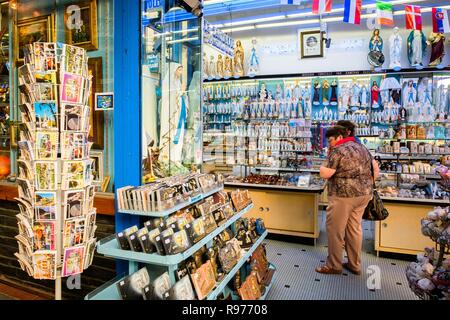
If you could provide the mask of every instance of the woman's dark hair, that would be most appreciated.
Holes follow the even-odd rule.
[[[341,137],[345,138],[348,136],[347,131],[345,127],[339,125],[335,125],[327,130],[326,134],[326,138],[328,138],[332,137],[336,138],[339,136],[343,136]]]
[[[355,131],[356,125],[352,122],[348,120],[339,120],[336,124],[345,128],[350,132],[349,135],[351,137],[355,136]]]

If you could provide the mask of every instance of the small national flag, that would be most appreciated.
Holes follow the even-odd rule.
[[[438,33],[449,33],[450,31],[450,25],[447,10],[442,8],[433,8],[432,10],[433,24],[433,32]]]
[[[332,0],[313,0],[313,4],[312,9],[313,14],[321,14],[325,12],[327,13],[332,11]]]
[[[405,14],[406,20],[406,28],[410,30],[422,30],[422,21],[421,8],[420,6],[412,5],[406,5],[405,8],[406,16]]]
[[[344,17],[343,21],[351,24],[355,24],[359,25],[361,20],[361,16],[362,0],[345,0],[345,4]]]
[[[377,11],[376,9],[377,14],[377,18],[378,24],[383,25],[390,26],[394,26],[394,22],[392,4],[387,2],[377,1],[376,5]]]
[[[302,0],[280,0],[280,3],[286,5],[300,5]]]

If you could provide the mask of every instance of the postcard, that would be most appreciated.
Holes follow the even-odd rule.
[[[34,107],[36,127],[37,129],[50,130],[58,130],[57,113],[57,107],[55,102],[41,103],[43,102],[35,102]]]
[[[58,176],[57,161],[37,161],[34,163],[35,171],[35,186],[37,190],[56,190],[58,187]]]
[[[65,277],[77,274],[82,273],[84,269],[84,258],[85,246],[75,246],[77,247],[72,247],[64,249],[64,256],[63,265],[62,276]]]
[[[33,240],[34,246],[34,250],[56,250],[56,238],[55,234],[56,230],[56,221],[40,221],[33,224],[34,242]]]
[[[29,239],[24,236],[24,235],[19,234],[15,236],[15,238],[19,244],[21,244],[23,251],[23,253],[28,260],[28,257],[31,261],[31,257],[33,253],[32,244]]]
[[[45,101],[56,101],[58,96],[57,93],[57,86],[53,84],[49,83],[36,83],[34,89],[35,87],[35,94],[37,98],[38,96],[38,100]]]
[[[34,151],[31,142],[27,140],[23,140],[18,142],[18,146],[20,151],[20,159],[27,161],[33,161],[34,159]]]
[[[34,212],[32,202],[28,200],[25,198],[14,198],[18,203],[18,204],[21,214],[30,219],[33,219],[34,217]]]
[[[20,234],[25,235],[29,238],[32,239],[34,238],[34,234],[33,229],[31,226],[30,221],[32,221],[32,219],[27,216],[25,216],[22,214],[17,214],[16,217],[18,221],[19,231]]]
[[[32,84],[35,83],[35,78],[32,71],[31,66],[28,64],[26,64],[18,68],[19,84],[20,85],[28,84]]]
[[[24,103],[19,105],[19,108],[21,112],[22,116],[22,120],[31,123],[33,123],[35,120],[34,110],[33,109],[31,103],[26,102]],[[33,128],[35,127],[34,125]]]
[[[39,221],[42,220],[56,220],[56,192],[47,192],[37,191],[35,194],[35,206],[34,204],[35,212],[35,219]]]
[[[84,187],[85,177],[84,178],[85,173],[86,163],[85,161],[66,161],[63,166],[63,170],[62,189],[67,190],[79,189]]]
[[[87,214],[86,221],[86,232],[85,236],[86,240],[91,239],[95,237],[96,221],[96,210],[95,208]]]
[[[82,160],[87,158],[88,150],[88,138],[86,133],[76,132],[62,132],[61,135],[62,142],[61,149],[61,155],[62,159],[69,160]]]
[[[83,85],[83,77],[80,75],[65,73],[62,76],[62,80],[61,101],[68,103],[81,103],[81,97]]]
[[[43,73],[36,72],[35,75],[35,81],[38,83],[48,83],[56,85],[57,83],[57,74],[56,72],[46,73],[43,72]]]
[[[78,217],[83,216],[84,210],[85,190],[74,190],[72,191],[68,191],[64,192],[64,198],[63,203],[64,213],[65,219],[69,219]]]
[[[13,254],[15,255],[18,260],[21,267],[23,271],[27,272],[30,277],[33,277],[34,273],[32,265],[31,266],[30,262],[24,254],[18,253]]]
[[[83,244],[85,235],[86,217],[79,217],[81,218],[76,218],[64,221],[63,244],[65,248],[73,246]]]
[[[86,208],[86,212],[91,212],[94,206],[95,192],[95,186],[90,186],[86,188],[86,202],[85,200]]]
[[[18,159],[17,162],[19,174],[19,178],[25,179],[28,180],[34,180],[34,173],[30,165],[30,161]]]
[[[52,250],[42,250],[34,253],[32,258],[34,271],[34,278],[39,279],[56,279],[57,257],[57,252]]]
[[[19,84],[20,98],[20,102],[21,104],[28,103],[33,103],[37,100],[35,94],[34,89],[33,91],[32,87],[29,83],[25,83],[20,85]]]
[[[44,71],[48,72],[51,71],[56,71],[57,69],[56,56],[56,44],[54,43],[44,43]]]
[[[79,47],[68,45],[63,45],[63,54],[64,58],[63,63],[63,68],[65,72],[81,75],[84,71],[83,69],[86,59],[85,50]]]
[[[40,72],[44,71],[44,64],[45,56],[44,47],[44,43],[42,42],[36,42],[33,44],[34,48],[34,67],[35,71]]]
[[[86,269],[92,264],[95,254],[96,240],[98,240],[94,238],[89,241],[86,246],[86,251],[84,265],[84,269]]]
[[[19,197],[27,199],[31,201],[34,189],[31,185],[29,180],[28,180],[17,178],[18,188]]]
[[[81,105],[67,104],[63,104],[61,107],[61,131],[83,131],[83,120],[84,110],[85,106]]]
[[[36,160],[57,160],[57,154],[58,132],[38,131],[36,134]]]

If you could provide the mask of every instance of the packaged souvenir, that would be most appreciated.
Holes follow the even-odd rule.
[[[145,267],[126,277],[122,280],[117,283],[117,286],[123,300],[144,300],[143,291],[146,287],[150,285],[150,279],[147,268]]]
[[[203,238],[206,234],[205,226],[203,218],[197,218],[197,219],[193,221],[190,225],[188,229],[188,233],[192,243],[196,243]]]
[[[223,271],[226,273],[230,272],[231,270],[236,264],[239,260],[240,256],[240,249],[239,244],[236,244],[237,239],[232,239],[226,243],[224,247],[220,249],[219,254],[219,258]]]
[[[153,284],[154,288],[154,295],[155,299],[160,300],[164,300],[165,298],[165,294],[169,292],[169,291],[172,286],[168,272],[166,272],[154,280]]]
[[[197,296],[199,300],[203,300],[211,291],[215,286],[216,284],[214,272],[210,261],[209,260],[198,269],[197,269],[195,273],[191,274],[192,283],[193,283]]]
[[[254,272],[252,272],[246,279],[238,290],[240,296],[242,300],[256,300],[260,298],[261,296],[261,291],[260,286],[258,283],[257,278]]]
[[[204,224],[205,232],[208,234],[215,230],[218,227],[212,214],[210,212],[209,214],[203,215],[202,218],[204,222]]]
[[[188,249],[191,245],[189,238],[186,232],[186,230],[183,230],[176,232],[169,236],[163,238],[163,243],[165,251],[167,255],[172,255],[180,253]]]
[[[178,281],[170,290],[169,297],[170,300],[195,300],[195,296],[189,276],[190,275],[186,275]]]

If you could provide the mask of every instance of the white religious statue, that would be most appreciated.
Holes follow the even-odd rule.
[[[209,79],[213,79],[216,78],[216,64],[214,60],[215,59],[213,55],[210,56],[209,65]]]
[[[205,52],[203,55],[202,71],[203,69],[203,79],[209,79],[210,75],[209,68],[209,61]]]
[[[201,83],[199,71],[195,71],[192,76],[192,79],[190,83],[188,92],[189,104],[189,111],[187,116],[186,127],[187,128],[184,140],[184,152],[183,156],[184,162],[197,165],[201,164],[201,152],[202,148],[201,133],[202,135],[201,127],[201,123],[200,100],[198,94],[200,91],[200,85]]]
[[[399,28],[395,26],[394,31],[394,32],[390,37],[389,41],[390,45],[390,69],[399,70],[402,68],[401,63],[402,47],[402,43],[403,41],[401,36],[399,32]]]
[[[179,63],[171,62],[164,76],[162,86],[161,112],[160,119],[160,142],[159,146],[160,150],[159,161],[168,163],[170,161],[181,165],[182,159],[183,145],[189,108],[187,95],[182,82],[183,67]]]
[[[360,100],[359,102],[360,94],[360,87],[358,83],[356,82],[354,82],[352,86],[352,90],[351,103],[352,110],[357,110],[360,106]]]
[[[414,81],[413,80],[409,80],[406,85],[406,86],[403,87],[403,106],[406,108],[413,106],[417,100],[417,91],[414,85]]]
[[[311,90],[308,84],[307,83],[305,90],[303,94],[304,104],[304,114],[305,118],[311,118],[312,110],[311,91]]]
[[[419,67],[419,68],[423,67],[423,60],[424,56],[427,46],[426,42],[426,38],[422,31],[418,30],[413,30],[410,34],[408,38],[408,58],[410,63],[412,67]]]
[[[361,108],[367,108],[369,104],[369,92],[365,84],[363,84],[360,94]]]
[[[247,75],[250,77],[253,77],[259,73],[260,68],[259,63],[259,59],[257,55],[256,49],[256,45],[257,43],[256,38],[253,38],[252,41],[252,46],[251,53],[249,59],[248,71]]]

